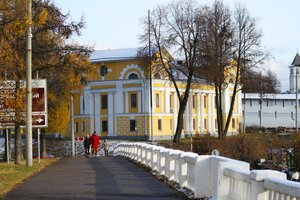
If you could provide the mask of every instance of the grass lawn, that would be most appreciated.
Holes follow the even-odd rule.
[[[41,159],[41,161],[39,165],[38,160],[33,159],[33,166],[31,167],[27,167],[25,161],[18,165],[16,165],[13,163],[0,163],[0,199],[3,198],[6,193],[10,191],[19,184],[23,182],[27,178],[45,168],[45,167],[50,165],[57,161],[57,159]]]

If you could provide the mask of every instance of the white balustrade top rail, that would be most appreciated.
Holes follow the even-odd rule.
[[[199,155],[195,153],[179,151],[144,143],[131,143],[119,143],[114,150],[114,155],[119,155],[127,157],[148,166],[160,174],[165,176],[170,180],[177,182],[182,187],[186,187],[192,190],[195,198],[206,197],[212,197],[217,200],[274,200],[300,200],[300,183],[290,181],[286,179],[286,174],[277,171],[269,170],[250,170],[250,165],[248,163],[219,156]]]

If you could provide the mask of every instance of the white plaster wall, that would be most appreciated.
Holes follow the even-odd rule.
[[[267,127],[275,127],[282,126],[291,127],[295,127],[295,100],[285,100],[285,105],[283,108],[283,105],[282,100],[276,100],[276,106],[275,104],[275,100],[269,100],[269,104],[267,107],[266,102],[266,100],[263,100],[262,117],[262,126]],[[252,106],[250,106],[250,101],[248,98],[246,101],[246,125],[249,126],[259,126],[260,124],[259,112],[260,108],[259,101],[258,99],[252,100]],[[300,114],[298,111],[298,118],[300,121]],[[277,113],[277,118],[275,118],[275,110]],[[293,112],[293,119],[291,116],[291,112]],[[290,102],[293,101],[293,104]],[[299,127],[299,122],[298,125]]]

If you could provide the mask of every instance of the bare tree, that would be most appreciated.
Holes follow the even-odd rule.
[[[262,61],[264,57],[260,47],[261,32],[256,27],[255,20],[251,18],[246,8],[242,7],[238,5],[233,14],[228,7],[223,4],[222,1],[215,1],[213,5],[205,7],[205,20],[199,21],[201,30],[201,39],[199,43],[199,50],[206,58],[205,72],[204,74],[210,82],[214,83],[216,98],[216,106],[218,130],[218,136],[221,137],[227,134],[232,116],[237,93],[241,90],[241,83],[246,79],[245,74],[246,70],[254,66]],[[229,110],[223,110],[222,103],[224,91],[229,87],[231,87],[231,97]],[[228,116],[223,117],[224,113]]]
[[[218,136],[221,137],[227,134],[231,120],[236,99],[237,93],[241,91],[243,81],[246,79],[245,72],[263,61],[265,57],[260,47],[261,31],[257,30],[255,20],[251,18],[246,8],[238,5],[233,12],[220,1],[215,1],[210,7],[209,5],[200,7],[192,1],[178,1],[170,3],[166,6],[159,6],[151,13],[150,32],[145,27],[145,33],[141,36],[142,40],[146,45],[150,36],[151,43],[159,53],[155,56],[159,57],[161,63],[160,67],[163,68],[166,75],[173,82],[180,104],[178,119],[174,142],[179,141],[182,128],[183,113],[187,104],[190,89],[194,77],[206,78],[215,87]],[[167,60],[164,56],[165,49],[184,59],[182,65],[175,65],[173,60]],[[224,97],[224,91],[229,87],[231,92],[230,108],[225,111],[223,105]],[[183,81],[175,76],[175,71],[180,71],[180,75],[185,77],[186,87],[183,94],[178,88],[178,81]],[[148,25],[148,21],[145,20],[143,24]]]
[[[217,0],[212,6],[208,6],[204,7],[205,14],[203,20],[198,21],[201,34],[201,39],[199,42],[199,51],[205,58],[206,62],[200,75],[204,76],[213,84],[215,88],[216,102],[216,108],[218,131],[219,138],[223,135],[224,129],[223,130],[224,125],[223,116],[224,111],[222,106],[223,102],[223,95],[224,91],[228,86],[226,83],[227,79],[225,71],[229,71],[230,62],[232,61],[233,50],[234,44],[234,25],[232,21],[232,16],[229,8],[225,7],[223,3]]]
[[[144,25],[146,26],[144,34],[141,37],[141,41],[148,46],[149,36],[150,36],[151,45],[155,50],[157,52],[151,60],[159,60],[160,65],[152,66],[152,73],[155,71],[163,70],[166,79],[170,79],[174,85],[179,102],[179,107],[176,131],[174,137],[174,142],[180,142],[181,135],[183,127],[183,116],[188,100],[193,78],[198,67],[197,47],[199,39],[199,32],[197,26],[197,21],[198,17],[201,12],[194,1],[184,0],[170,3],[164,6],[159,6],[151,12],[150,29],[150,35],[148,28],[148,20],[144,20]],[[181,58],[181,62],[179,66],[171,56],[166,56],[167,52],[171,52]],[[185,90],[180,90],[178,86],[182,82],[185,86]]]
[[[262,75],[262,73],[254,71],[255,70],[248,70],[247,73],[247,80],[244,81],[243,88],[243,92],[250,93],[256,93],[271,94],[275,94],[280,92],[279,87],[280,89],[280,83],[275,73],[269,69],[264,73]]]

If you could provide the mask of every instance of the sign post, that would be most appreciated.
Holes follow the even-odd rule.
[[[6,144],[6,160],[8,164],[10,162],[10,158],[9,145],[9,136],[8,129],[5,129],[6,135],[6,142],[5,140]]]
[[[38,128],[38,134],[37,132],[38,136],[37,135],[38,139],[38,163],[40,163],[40,154],[41,156],[40,149],[40,128]]]
[[[71,123],[71,151],[72,151],[71,153],[72,157],[75,157],[75,146],[74,135],[75,137],[74,130],[74,117],[73,102],[74,104],[73,99],[73,94],[71,97],[70,107]]]

